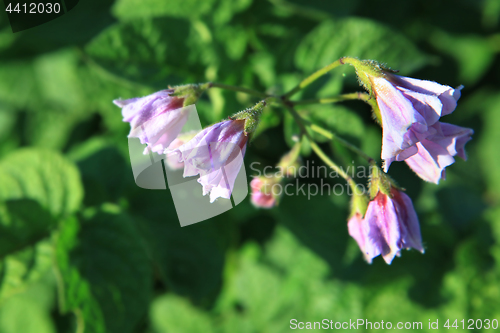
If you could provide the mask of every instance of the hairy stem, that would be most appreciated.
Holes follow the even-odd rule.
[[[263,98],[271,97],[270,95],[251,89],[242,87],[227,85],[219,83],[214,83],[212,82],[209,84],[211,88],[219,88],[236,92],[240,92],[248,94],[256,97]]]
[[[343,64],[340,59],[339,59],[317,71],[312,74],[303,80],[293,89],[284,95],[283,94],[284,99],[287,99],[302,89],[306,87],[315,81],[320,77],[326,74],[330,71],[339,66]]]
[[[335,103],[348,100],[361,100],[366,102],[370,99],[370,95],[366,93],[360,92],[353,92],[355,93],[350,93],[327,98],[312,99],[297,101],[292,102],[294,106],[314,104],[326,104]]]

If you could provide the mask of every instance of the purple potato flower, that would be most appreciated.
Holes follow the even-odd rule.
[[[183,108],[184,98],[170,95],[175,91],[172,89],[159,91],[144,97],[123,100],[119,99],[112,102],[122,108],[123,121],[130,123],[131,130],[128,136],[130,138],[134,137],[139,138],[142,144],[147,144],[144,155],[151,151],[161,153],[170,145],[179,134],[187,120],[188,115],[187,111]]]
[[[408,166],[420,177],[426,181],[438,184],[440,179],[445,179],[445,168],[455,162],[453,156],[459,156],[466,161],[466,156],[464,148],[465,144],[470,140],[473,133],[473,129],[464,128],[459,126],[438,122],[431,127],[437,132],[417,143],[418,153],[404,160]]]
[[[358,212],[348,221],[349,234],[355,239],[368,262],[371,263],[372,259],[381,254],[387,264],[390,264],[395,256],[399,256],[402,249],[408,249],[413,248],[423,253],[424,251],[421,240],[421,236],[418,218],[410,198],[404,193],[392,187],[391,192],[391,197],[381,192],[379,192],[369,204],[363,219]]]
[[[179,156],[179,162],[184,162],[184,177],[200,175],[198,181],[203,187],[203,195],[210,193],[210,202],[214,202],[219,197],[230,199],[236,178],[243,163],[243,157],[245,153],[248,138],[244,130],[245,124],[245,120],[227,120],[213,125],[201,131],[191,140],[174,150]]]
[[[179,134],[177,138],[171,142],[169,146],[166,148],[164,152],[166,156],[164,161],[167,166],[170,170],[178,170],[184,168],[184,163],[179,161],[181,155],[177,148],[178,148],[195,137],[198,132],[196,131],[190,131],[188,132]]]
[[[439,175],[444,174],[444,168],[454,162],[452,153],[455,149],[449,145],[457,145],[458,149],[462,151],[465,143],[469,140],[473,132],[472,130],[455,126],[461,130],[449,131],[448,124],[439,123],[440,117],[452,113],[455,109],[460,95],[461,86],[455,89],[435,82],[404,77],[385,72],[381,77],[370,76],[372,86],[380,111],[383,130],[382,158],[384,162],[384,171],[388,171],[390,164],[394,161],[402,161],[416,155],[408,164],[422,179],[437,183],[441,177],[430,176],[428,172],[422,173],[422,169],[432,169],[434,173],[437,166],[440,170]],[[437,149],[446,143],[447,145],[442,149]],[[444,125],[445,129],[444,133],[440,130]],[[450,152],[443,154],[445,150]]]

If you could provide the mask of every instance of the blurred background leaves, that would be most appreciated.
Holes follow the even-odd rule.
[[[500,319],[500,210],[500,165],[498,150],[500,122],[500,4],[498,0],[367,1],[275,0],[86,0],[57,20],[13,35],[3,10],[0,19],[0,333],[101,332],[164,333],[171,332],[287,332],[292,318],[302,321],[365,319],[372,321],[419,321],[478,318]],[[129,129],[111,100],[146,95],[169,85],[212,81],[249,87],[278,94],[292,88],[302,77],[344,55],[376,59],[405,75],[464,87],[458,109],[443,121],[474,128],[474,140],[468,144],[469,161],[459,161],[447,170],[448,179],[438,186],[423,183],[403,163],[393,164],[391,173],[413,198],[419,214],[426,254],[405,251],[390,267],[378,259],[368,266],[347,231],[348,196],[317,195],[308,198],[298,193],[283,198],[279,207],[269,211],[255,210],[247,200],[227,213],[188,227],[180,228],[169,192],[139,189],[133,181],[126,138]],[[381,135],[365,104],[350,101],[338,105],[302,106],[301,115],[355,143],[375,158],[380,155]],[[276,163],[293,142],[297,127],[280,109],[265,112],[262,123],[247,151],[246,160],[249,177],[256,172],[249,163],[260,162],[259,169]],[[212,89],[196,105],[204,127],[256,102],[248,96]],[[315,98],[359,90],[352,68],[346,66],[319,80],[298,96]],[[362,162],[338,145],[330,144],[334,157],[345,166]],[[292,188],[322,184],[319,176],[300,180]],[[305,149],[304,163],[322,164]],[[334,186],[336,179],[322,179]]]

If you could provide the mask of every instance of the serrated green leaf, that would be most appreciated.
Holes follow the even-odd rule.
[[[139,80],[146,80],[150,82],[161,81],[164,87],[166,75],[177,75],[185,79],[191,77],[193,72],[197,69],[201,72],[205,70],[198,63],[198,54],[190,48],[188,39],[191,35],[195,40],[198,34],[195,30],[191,31],[190,21],[173,18],[163,18],[147,20],[139,19],[127,22],[118,23],[105,30],[90,43],[85,48],[86,53],[98,64],[110,72],[118,76]],[[168,84],[174,84],[180,81],[170,80]]]
[[[349,18],[336,21],[324,21],[304,38],[297,49],[295,56],[295,65],[306,72],[312,72],[344,56],[349,56],[375,60],[382,63],[387,63],[392,69],[397,69],[406,74],[421,68],[429,61],[428,57],[417,49],[411,42],[402,35],[377,22],[368,19],[356,18]]]
[[[12,153],[0,161],[0,200],[17,199],[23,198],[36,200],[55,217],[66,216],[74,212],[79,208],[83,194],[82,186],[78,170],[74,165],[59,154],[51,151],[26,148]]]
[[[100,332],[120,333],[133,332],[145,314],[150,300],[152,275],[150,263],[143,244],[130,218],[123,213],[119,213],[118,208],[114,206],[105,206],[95,212],[90,212],[80,225],[76,219],[68,220],[62,227],[57,238],[56,247],[56,257],[61,288],[59,290],[62,310],[67,311],[75,311],[81,323],[89,333]]]

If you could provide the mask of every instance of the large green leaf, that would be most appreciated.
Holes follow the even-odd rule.
[[[26,287],[28,283],[34,281],[46,270],[50,267],[51,259],[50,253],[47,254],[47,245],[40,241],[48,237],[61,218],[73,213],[79,208],[82,197],[82,187],[78,171],[74,165],[57,153],[48,151],[31,149],[24,149],[6,156],[0,163],[0,181],[2,185],[0,189],[0,254],[2,269],[2,279],[0,287],[0,297],[5,297]]]
[[[148,19],[138,19],[116,24],[105,30],[89,44],[85,48],[86,53],[98,64],[110,72],[119,76],[151,82],[162,80],[163,87],[165,83],[164,79],[168,75],[176,75],[184,78],[191,77],[196,70],[203,71],[198,62],[200,54],[189,44],[200,34],[195,30],[191,30],[191,25],[189,21],[175,18]],[[169,84],[177,83],[170,80]]]
[[[69,219],[62,227],[57,237],[56,256],[60,286],[61,307],[65,311],[73,310],[77,314],[78,325],[85,327],[85,331],[90,333],[99,332],[122,333],[133,332],[144,316],[150,300],[152,277],[151,266],[141,239],[138,234],[131,219],[119,211],[116,206],[106,205],[99,210],[87,212],[80,225],[76,219]]]
[[[421,52],[404,36],[380,23],[367,19],[353,17],[336,21],[324,21],[305,37],[297,49],[295,56],[295,65],[306,72],[311,72],[329,64],[343,56],[358,57],[362,59],[371,59],[387,64],[392,68],[400,70],[404,75],[420,68],[428,62],[428,57]]]
[[[191,18],[199,16],[208,12],[212,9],[216,0],[210,0],[201,2],[197,0],[174,0],[170,1],[154,0],[117,0],[112,9],[115,16],[121,19],[126,19],[146,17],[146,18],[162,16],[182,17]],[[177,28],[173,26],[172,29],[172,33],[178,32]]]
[[[74,165],[59,154],[51,151],[25,148],[8,155],[0,161],[0,200],[17,199],[33,199],[46,209],[55,217],[66,216],[74,212],[79,208],[83,194],[82,186],[78,170]]]
[[[210,0],[201,2],[197,0],[175,0],[166,2],[159,0],[117,0],[112,9],[113,14],[118,18],[124,20],[128,20],[138,18],[149,18],[165,16],[195,19],[206,14],[211,14],[215,23],[220,24],[227,23],[232,17],[236,13],[245,9],[251,4],[252,0]],[[172,27],[172,32],[177,30]]]

